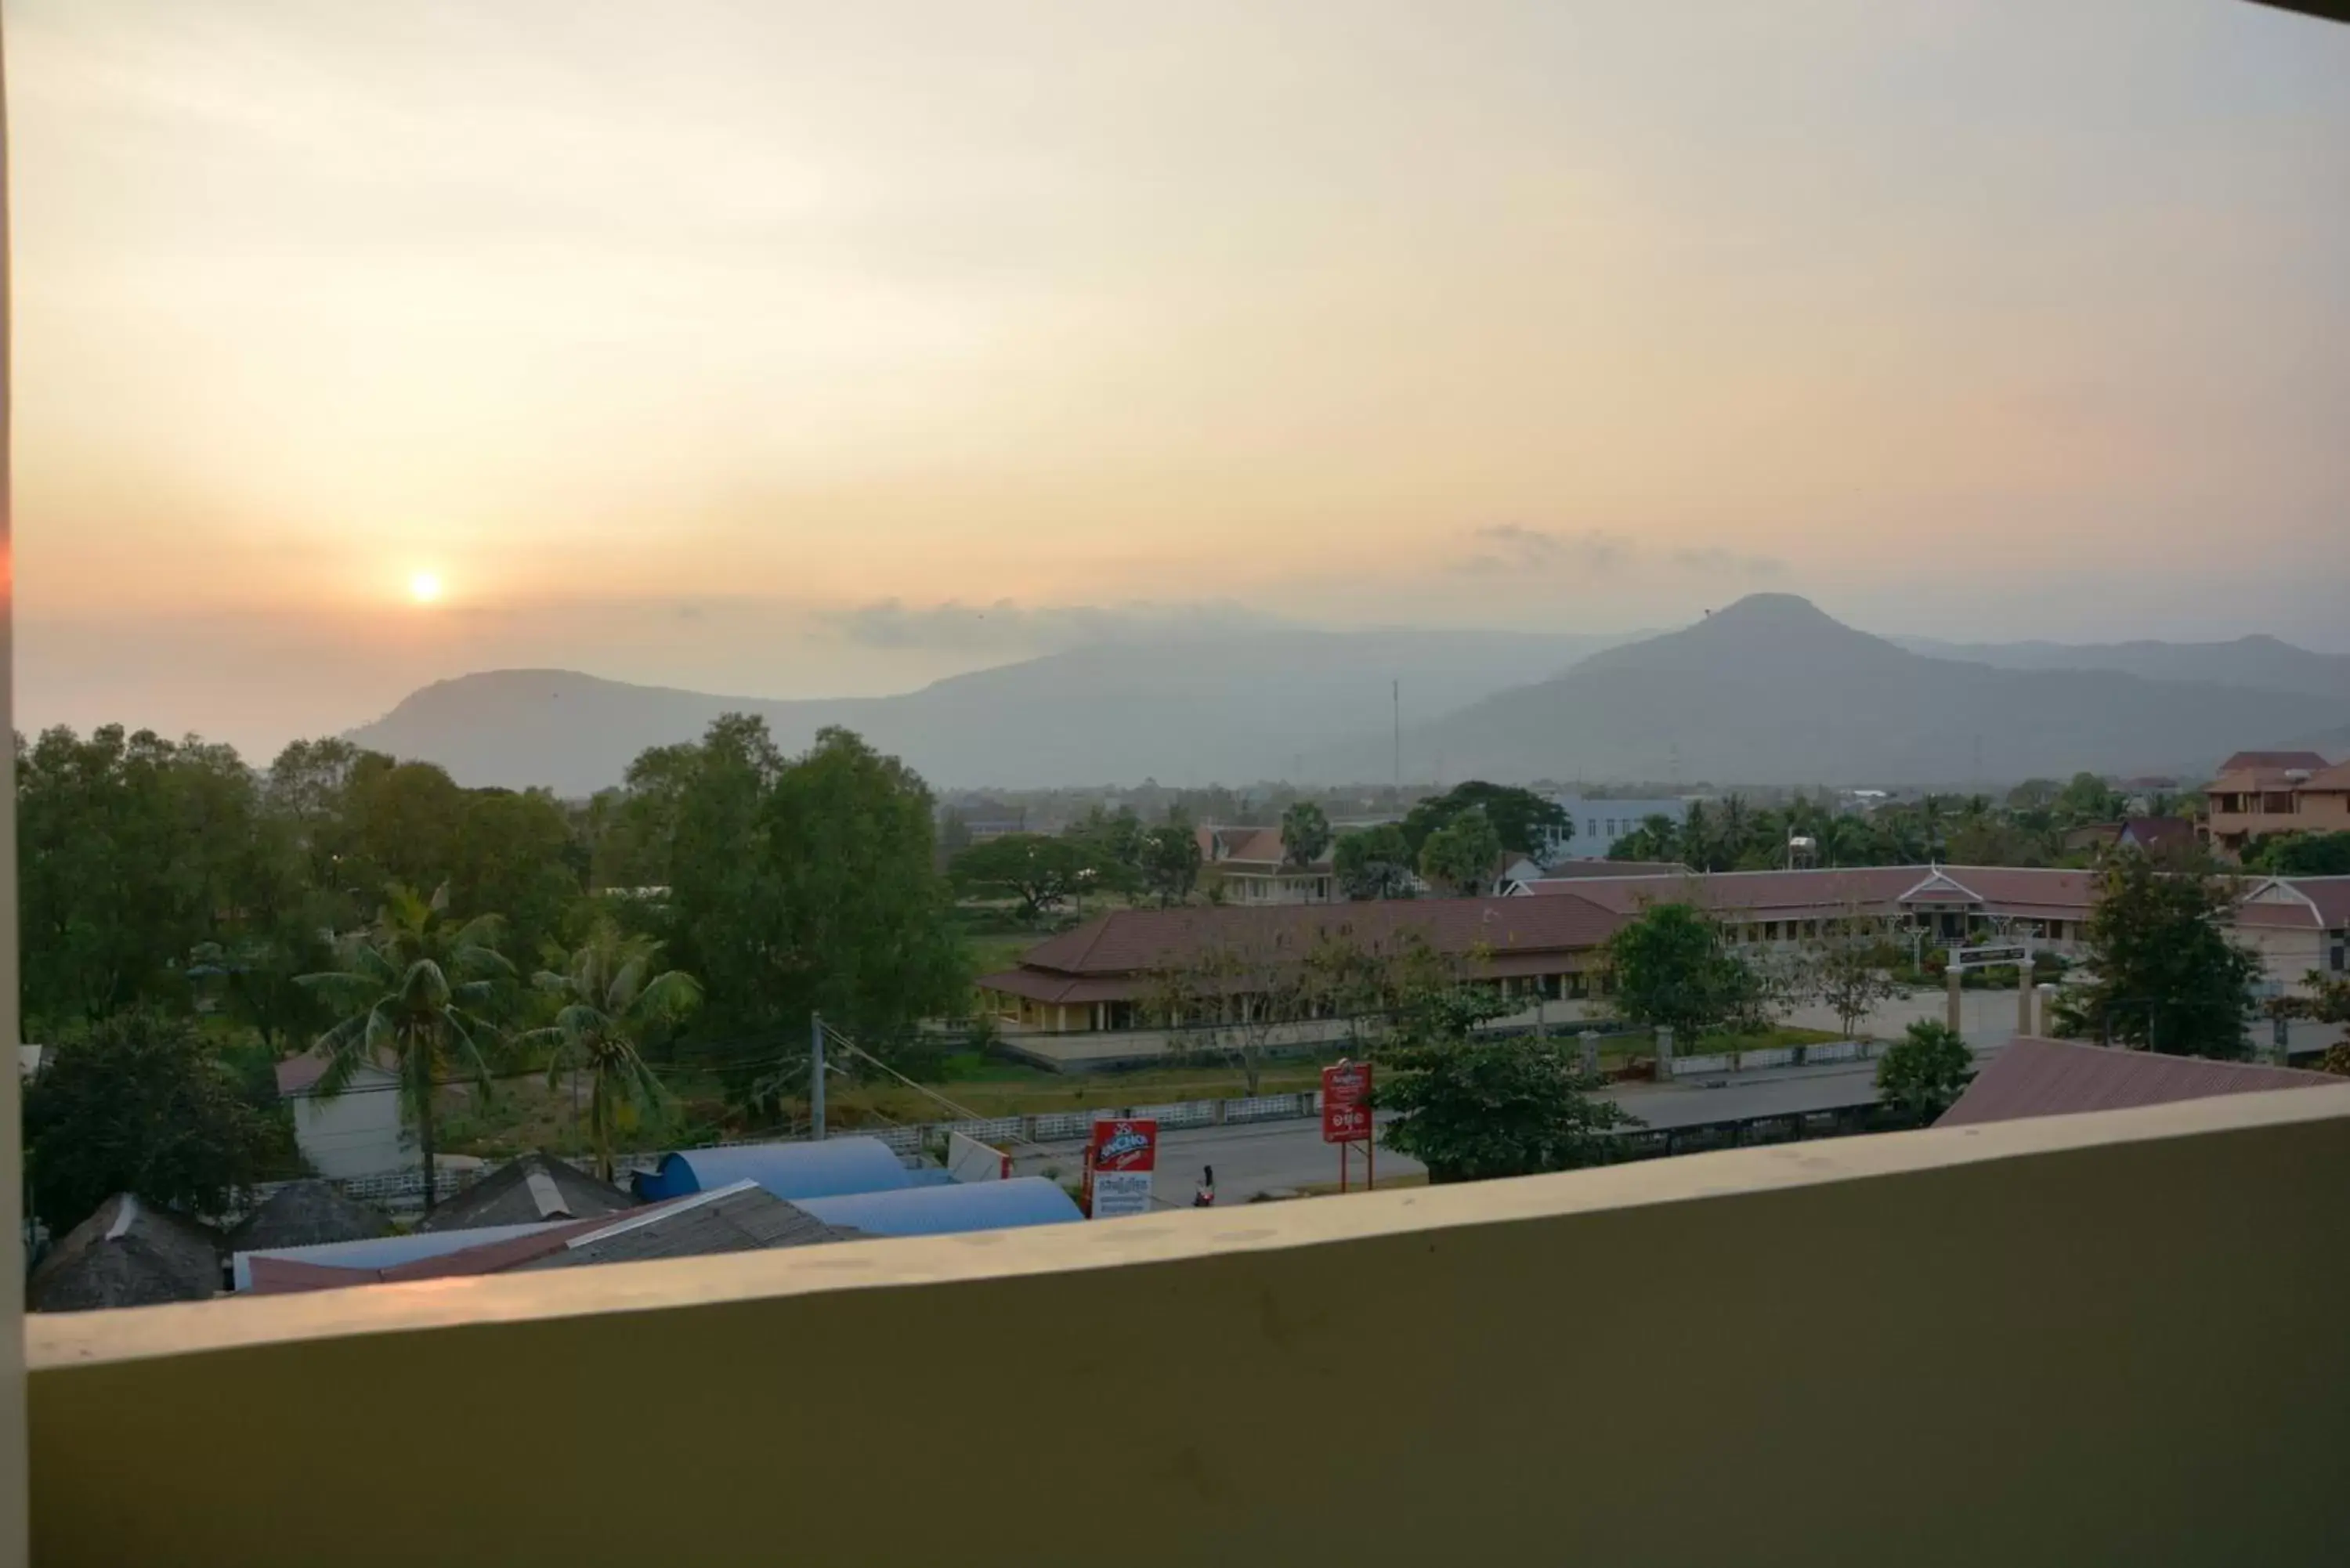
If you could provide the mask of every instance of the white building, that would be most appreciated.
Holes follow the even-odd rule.
[[[327,1066],[322,1057],[307,1054],[278,1063],[276,1071],[279,1096],[293,1102],[296,1140],[300,1152],[320,1177],[331,1178],[367,1176],[417,1165],[417,1155],[404,1134],[395,1075],[376,1066],[361,1066],[341,1094],[330,1099],[318,1096],[316,1087]]]
[[[1606,799],[1561,794],[1552,800],[1573,818],[1573,834],[1563,845],[1554,838],[1546,846],[1545,859],[1605,859],[1617,840],[1635,831],[1651,815],[1666,815],[1678,826],[1686,816],[1689,803],[1685,798],[1647,799]]]

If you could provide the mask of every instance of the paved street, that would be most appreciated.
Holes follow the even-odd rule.
[[[1333,1182],[1337,1179],[1337,1150],[1322,1143],[1318,1120],[1301,1119],[1245,1126],[1172,1131],[1162,1135],[1153,1195],[1164,1205],[1189,1206],[1202,1165],[1213,1165],[1217,1174],[1219,1207],[1241,1203],[1267,1189]],[[1714,1088],[1695,1082],[1668,1085],[1632,1085],[1606,1093],[1652,1128],[1665,1130],[1749,1117],[1845,1108],[1876,1102],[1873,1063],[1739,1075]],[[1039,1174],[1054,1167],[1066,1180],[1081,1169],[1079,1145],[1069,1143],[1014,1158],[1017,1174]],[[1376,1167],[1382,1177],[1422,1172],[1419,1163],[1382,1148]],[[1359,1176],[1359,1157],[1351,1163]]]

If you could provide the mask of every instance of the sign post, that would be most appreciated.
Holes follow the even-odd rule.
[[[1094,1122],[1085,1154],[1083,1205],[1089,1219],[1103,1219],[1147,1213],[1151,1208],[1158,1124],[1155,1119],[1111,1118]]]
[[[1324,1142],[1339,1146],[1340,1192],[1347,1191],[1349,1147],[1358,1141],[1364,1145],[1367,1189],[1375,1187],[1375,1129],[1368,1100],[1374,1078],[1370,1064],[1355,1064],[1344,1059],[1322,1069],[1322,1128]]]

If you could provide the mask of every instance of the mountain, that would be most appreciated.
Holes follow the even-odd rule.
[[[2017,670],[2095,670],[2130,674],[2151,680],[2212,683],[2350,701],[2350,655],[2315,653],[2264,634],[2228,641],[2178,643],[2142,640],[2111,644],[2073,645],[2039,641],[2011,643],[1953,643],[1908,638],[1893,639],[1909,650],[1937,658],[1969,661]]]
[[[2233,751],[2325,731],[2350,719],[2350,692],[2316,696],[2068,669],[2021,670],[1922,655],[1839,623],[1798,597],[1753,595],[1685,629],[1596,653],[1556,678],[1492,695],[1405,735],[1406,773],[1441,778],[1648,780],[1677,778],[1752,784],[1949,784],[2064,775],[2084,769],[2115,774],[2199,773]],[[1377,749],[1361,743],[1315,756],[1308,776],[1362,777]]]
[[[1626,639],[1615,636],[1399,628],[1354,632],[1279,629],[1092,646],[951,678],[908,694],[879,698],[781,701],[632,685],[564,670],[503,670],[466,675],[415,691],[382,718],[350,732],[350,739],[402,758],[437,762],[465,785],[546,786],[574,796],[619,783],[627,764],[647,747],[696,738],[713,717],[729,711],[760,714],[786,751],[805,747],[823,725],[849,726],[941,785],[1014,787],[1087,783],[1242,784],[1295,774],[1300,756],[1359,737],[1382,736],[1366,779],[1389,774],[1390,681],[1399,680],[1406,716],[1448,712]]]

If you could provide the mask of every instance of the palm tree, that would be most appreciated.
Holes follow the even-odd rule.
[[[644,938],[624,938],[604,924],[570,957],[564,971],[540,971],[534,979],[538,988],[562,1002],[553,1025],[521,1035],[517,1044],[552,1043],[547,1085],[554,1088],[565,1071],[585,1072],[590,1078],[589,1124],[599,1180],[612,1180],[611,1132],[621,1112],[660,1103],[664,1091],[639,1053],[642,1037],[651,1025],[683,1015],[699,1001],[702,990],[692,977],[678,970],[651,974],[660,945]]]
[[[408,888],[393,884],[373,925],[338,943],[341,969],[296,977],[296,983],[323,994],[342,1015],[316,1043],[328,1060],[316,1092],[328,1098],[341,1093],[362,1066],[383,1065],[394,1070],[403,1109],[417,1127],[423,1163],[425,1210],[429,1215],[437,1201],[432,1099],[443,1068],[454,1066],[489,1091],[490,1064],[485,1046],[495,1044],[495,1030],[484,1014],[497,1000],[500,982],[514,976],[514,968],[496,950],[498,918],[485,915],[460,924],[448,918],[445,886],[428,902]]]

